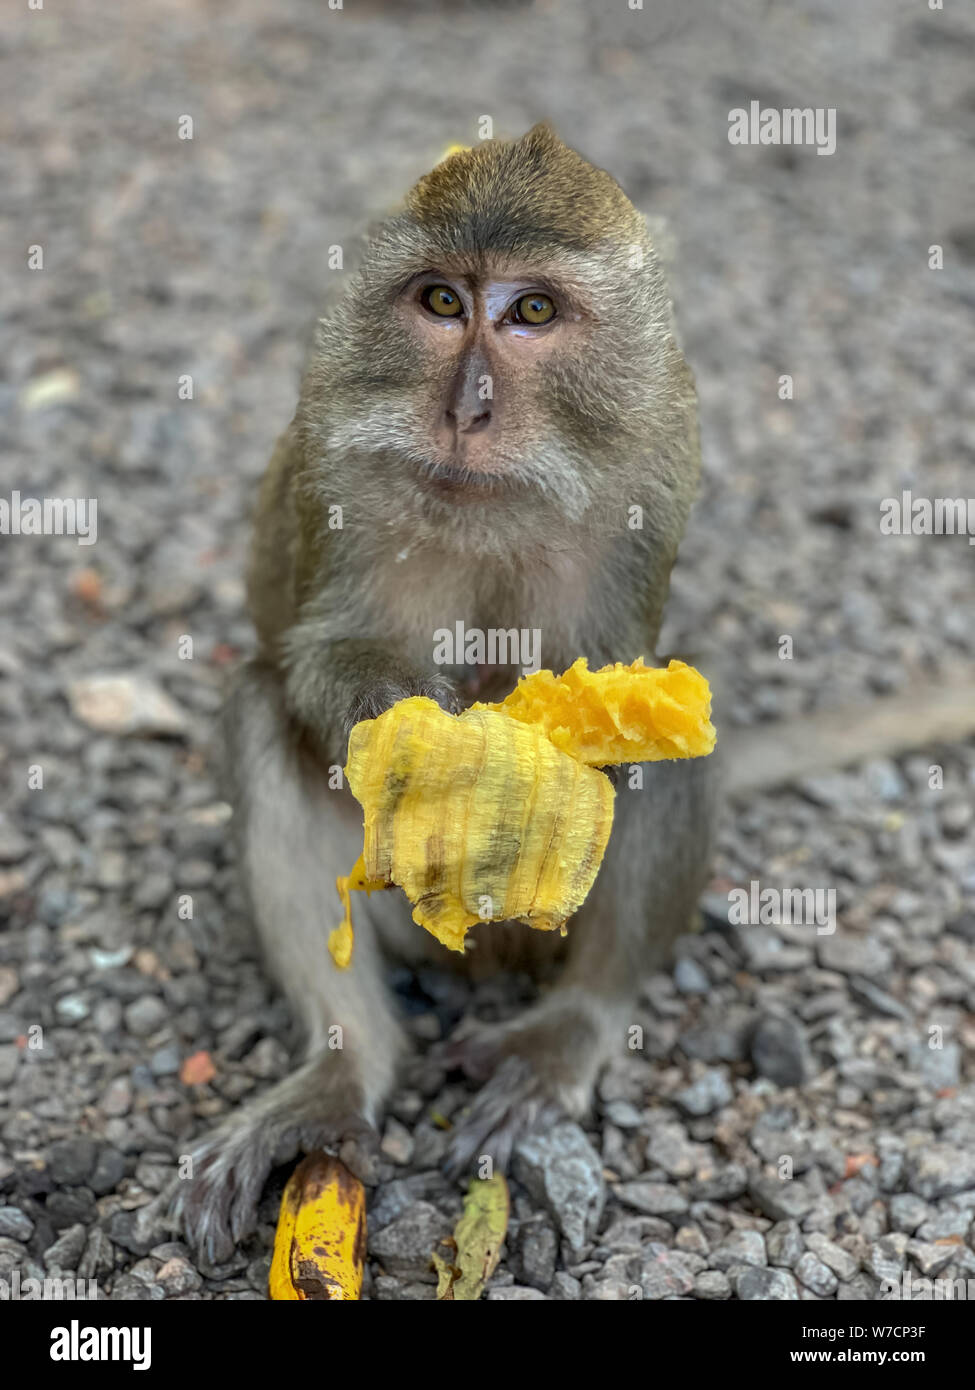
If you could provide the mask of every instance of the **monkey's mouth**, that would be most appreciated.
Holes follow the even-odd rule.
[[[486,492],[497,491],[505,487],[510,480],[504,475],[497,472],[475,467],[460,457],[448,460],[425,460],[418,468],[420,479],[440,492],[462,492],[469,491]]]

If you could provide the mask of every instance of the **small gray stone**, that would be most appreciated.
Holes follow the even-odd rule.
[[[740,1270],[735,1277],[734,1283],[737,1296],[741,1301],[798,1301],[800,1296],[798,1286],[793,1276],[784,1270],[753,1267]]]
[[[959,1085],[961,1077],[961,1048],[957,1042],[947,1041],[942,1048],[932,1048],[924,1042],[915,1043],[910,1049],[908,1055],[908,1067],[920,1074],[926,1084],[936,1090],[955,1087]]]
[[[970,1211],[947,1208],[930,1215],[922,1224],[915,1234],[921,1241],[932,1242],[959,1236],[963,1240],[970,1238],[972,1225],[972,1215]]]
[[[907,1238],[903,1233],[895,1233],[884,1237],[871,1245],[867,1260],[868,1269],[879,1279],[899,1281],[904,1270]]]
[[[688,1211],[689,1205],[688,1200],[676,1188],[666,1184],[640,1180],[619,1184],[612,1188],[613,1195],[624,1204],[647,1214],[671,1219],[682,1216]]]
[[[133,1090],[131,1081],[128,1076],[120,1076],[115,1078],[110,1082],[102,1096],[99,1107],[105,1116],[118,1117],[126,1115],[132,1106]]]
[[[957,1247],[912,1240],[907,1243],[907,1252],[924,1277],[934,1277],[950,1264],[957,1252]]]
[[[13,1206],[0,1207],[0,1237],[7,1237],[25,1243],[29,1240],[34,1230],[34,1222],[18,1208]]]
[[[105,1145],[100,1150],[91,1174],[86,1182],[97,1197],[114,1191],[128,1170],[127,1160],[121,1152],[109,1145]]]
[[[758,1075],[766,1077],[782,1087],[798,1086],[808,1079],[812,1071],[812,1059],[803,1027],[796,1019],[770,1015],[759,1020],[751,1041],[751,1059]]]
[[[926,1145],[908,1159],[908,1185],[911,1191],[927,1200],[934,1200],[975,1187],[975,1148],[962,1149],[946,1143],[935,1143]]]
[[[43,1254],[43,1261],[48,1270],[75,1271],[81,1258],[87,1239],[87,1229],[79,1223],[66,1229],[60,1236]]]
[[[723,1271],[728,1270],[737,1265],[765,1266],[767,1262],[765,1242],[761,1232],[745,1229],[732,1232],[711,1251],[710,1262],[713,1268]]]
[[[683,1178],[691,1176],[697,1167],[700,1155],[707,1153],[705,1149],[689,1140],[682,1124],[661,1124],[655,1126],[646,1148],[646,1159],[649,1164],[663,1169],[670,1177]]]
[[[777,1223],[765,1235],[768,1258],[772,1265],[794,1269],[804,1252],[804,1241],[797,1222],[793,1220],[785,1220]]]
[[[882,976],[888,971],[891,963],[891,951],[873,937],[853,934],[848,931],[839,931],[833,935],[820,937],[817,942],[817,951],[820,965],[823,969],[834,970],[848,975]]]
[[[890,1223],[894,1230],[912,1234],[931,1215],[931,1208],[926,1202],[912,1193],[897,1193],[890,1198],[889,1209]]]
[[[694,1278],[685,1265],[675,1258],[675,1252],[664,1250],[642,1261],[637,1280],[645,1299],[654,1301],[689,1294],[694,1288]]]
[[[48,1170],[52,1179],[56,1185],[69,1187],[78,1186],[86,1182],[95,1164],[97,1153],[97,1147],[94,1140],[86,1136],[80,1136],[57,1142],[52,1146],[48,1162]]]
[[[809,1232],[805,1237],[808,1248],[842,1281],[848,1281],[856,1275],[859,1269],[858,1261],[847,1251],[820,1232]]]
[[[607,1103],[604,1108],[605,1116],[610,1123],[624,1130],[639,1128],[643,1121],[643,1115],[631,1102],[621,1099],[616,1099]]]
[[[548,1211],[573,1252],[580,1251],[595,1231],[605,1200],[605,1189],[601,1161],[580,1126],[570,1121],[563,1121],[547,1131],[523,1139],[515,1150],[513,1172],[532,1197]]]
[[[156,1050],[150,1058],[149,1066],[154,1076],[161,1077],[175,1075],[179,1072],[180,1064],[180,1048],[178,1044],[170,1044]]]
[[[795,1275],[805,1287],[821,1297],[829,1297],[836,1291],[838,1284],[837,1276],[809,1249],[804,1253],[795,1266]]]
[[[173,1297],[202,1288],[202,1277],[186,1258],[175,1256],[166,1261],[155,1273],[155,1282],[162,1286],[167,1297]]]
[[[800,1221],[812,1208],[815,1200],[813,1194],[797,1179],[781,1179],[774,1177],[755,1177],[749,1185],[749,1194],[764,1214],[775,1221],[795,1220]]]
[[[550,1291],[550,1297],[562,1301],[577,1301],[581,1299],[582,1290],[580,1281],[567,1273],[561,1271],[556,1273],[553,1279]]]
[[[700,1300],[715,1301],[727,1300],[731,1295],[731,1285],[726,1275],[720,1271],[708,1270],[701,1273],[696,1277],[694,1285],[694,1293]]]
[[[373,1235],[369,1243],[370,1253],[381,1262],[385,1270],[395,1276],[434,1281],[431,1265],[431,1255],[438,1243],[451,1234],[451,1221],[430,1203],[420,1201],[414,1203],[407,1212]]]
[[[906,1020],[911,1018],[910,1010],[903,1004],[870,980],[862,976],[852,975],[849,981],[850,992],[857,1000],[881,1015]]]
[[[676,1104],[688,1115],[698,1117],[710,1114],[733,1100],[733,1090],[723,1070],[715,1068],[706,1071],[695,1081],[675,1094],[673,1098]]]
[[[168,1011],[164,1002],[158,996],[145,994],[124,1007],[124,1020],[127,1031],[135,1037],[146,1037],[161,1027],[168,1017]]]
[[[677,962],[674,968],[674,981],[677,988],[682,994],[697,995],[707,994],[711,988],[711,982],[702,967],[694,960],[688,957],[681,957]]]
[[[532,1221],[525,1224],[520,1231],[517,1248],[520,1259],[522,1280],[527,1284],[544,1291],[548,1289],[554,1276],[558,1250],[558,1239],[555,1230],[545,1221]]]
[[[747,1170],[742,1164],[733,1162],[698,1169],[690,1186],[691,1196],[698,1201],[724,1202],[732,1200],[740,1196],[747,1190],[748,1182]]]

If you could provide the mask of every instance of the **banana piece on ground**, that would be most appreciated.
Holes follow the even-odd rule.
[[[275,1301],[333,1300],[348,1301],[360,1299],[366,1250],[365,1188],[338,1159],[318,1151],[307,1156],[295,1169],[283,1192],[269,1278],[269,1297]]]

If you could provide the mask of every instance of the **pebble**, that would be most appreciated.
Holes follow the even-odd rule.
[[[67,1228],[54,1243],[45,1250],[43,1260],[46,1268],[50,1270],[76,1271],[87,1242],[87,1231],[84,1225],[78,1223]]]
[[[801,1257],[795,1265],[795,1275],[804,1286],[819,1296],[825,1298],[835,1293],[838,1285],[838,1279],[831,1269],[809,1249]]]
[[[92,1172],[97,1156],[97,1144],[93,1139],[82,1136],[76,1138],[59,1141],[52,1145],[48,1159],[48,1170],[53,1181],[59,1186],[73,1187],[84,1183]]]
[[[168,1017],[167,1005],[156,995],[143,995],[124,1007],[124,1020],[127,1031],[135,1037],[146,1037],[161,1027]]]
[[[793,1220],[785,1220],[779,1222],[766,1232],[765,1237],[768,1259],[772,1265],[793,1268],[797,1265],[805,1250],[805,1244],[797,1222]]]
[[[732,1101],[734,1093],[724,1071],[715,1068],[706,1071],[690,1085],[676,1092],[673,1098],[678,1107],[688,1115],[694,1117],[707,1115]]]
[[[706,973],[699,963],[689,957],[680,957],[674,968],[674,981],[677,988],[682,994],[693,995],[705,995],[711,990],[711,983]]]
[[[121,735],[183,735],[187,730],[187,719],[184,711],[152,680],[138,673],[119,674],[92,674],[69,682],[67,692],[69,704],[75,717],[88,727],[102,733]]]
[[[712,1267],[725,1272],[738,1264],[764,1266],[768,1263],[765,1242],[761,1232],[745,1229],[732,1232],[711,1251],[710,1260]]]
[[[801,1221],[811,1209],[815,1200],[813,1195],[798,1179],[781,1179],[774,1177],[755,1177],[749,1185],[749,1193],[763,1214],[775,1221],[785,1221],[790,1219]]]
[[[386,1271],[394,1276],[436,1282],[430,1266],[431,1253],[440,1241],[451,1234],[452,1224],[442,1212],[428,1202],[419,1201],[414,1203],[407,1212],[370,1236],[369,1253],[380,1261]]]
[[[975,1146],[964,1149],[945,1143],[934,1143],[926,1145],[908,1160],[908,1184],[912,1192],[927,1200],[932,1200],[975,1188]]]
[[[794,1277],[786,1271],[778,1269],[758,1268],[746,1268],[737,1272],[734,1279],[734,1287],[737,1297],[743,1301],[796,1301],[800,1298],[799,1288]]]
[[[859,1263],[852,1255],[821,1232],[807,1232],[805,1239],[808,1247],[840,1280],[847,1281],[853,1278],[859,1270]]]
[[[596,1229],[606,1196],[601,1162],[584,1131],[574,1122],[566,1121],[522,1141],[515,1149],[513,1168],[514,1175],[553,1218],[557,1227],[573,1252],[580,1252]]]
[[[25,1243],[31,1238],[34,1230],[34,1222],[18,1208],[13,1206],[2,1206],[0,1210],[0,1237],[7,1237]]]
[[[694,1294],[700,1299],[708,1301],[721,1301],[729,1299],[732,1291],[730,1282],[726,1274],[715,1270],[708,1270],[697,1275],[694,1284]]]

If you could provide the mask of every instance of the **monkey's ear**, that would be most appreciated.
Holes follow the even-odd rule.
[[[647,213],[641,213],[646,223],[649,236],[658,259],[669,280],[676,270],[678,256],[677,240],[669,219],[663,216]]]
[[[559,137],[550,121],[545,120],[537,123],[526,132],[522,139],[523,143],[544,150],[550,150],[558,148],[565,148],[564,142]]]

